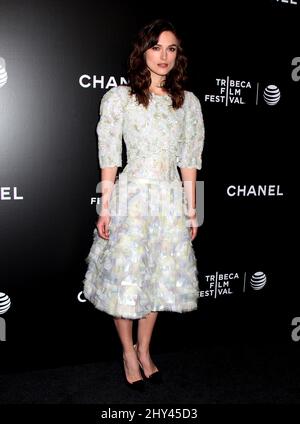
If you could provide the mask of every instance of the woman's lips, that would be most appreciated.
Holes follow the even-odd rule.
[[[164,68],[168,67],[168,65],[166,64],[158,64],[158,66]]]

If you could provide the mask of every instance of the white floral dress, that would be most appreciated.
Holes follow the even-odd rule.
[[[152,311],[171,311],[181,313],[197,309],[197,301],[199,294],[197,263],[185,215],[182,206],[187,205],[186,195],[177,167],[201,169],[201,161],[204,138],[204,127],[201,106],[198,98],[191,92],[185,90],[185,99],[182,107],[174,111],[170,96],[152,94],[148,108],[138,104],[135,96],[130,96],[128,86],[119,86],[111,89],[103,96],[100,106],[100,117],[97,128],[100,168],[116,166],[122,167],[122,137],[126,146],[127,164],[115,182],[110,200],[111,220],[109,228],[109,241],[100,237],[96,227],[93,233],[93,242],[89,253],[85,260],[88,266],[83,283],[85,297],[98,309],[112,316],[133,319],[142,318]]]

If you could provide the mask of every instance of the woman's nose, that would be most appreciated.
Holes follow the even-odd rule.
[[[166,59],[167,55],[167,54],[166,50],[162,49],[161,52],[161,59]]]

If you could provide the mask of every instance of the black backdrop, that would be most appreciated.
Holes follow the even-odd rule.
[[[1,355],[0,366],[2,371],[96,360],[119,355],[119,343],[111,317],[95,309],[82,295],[82,282],[86,268],[84,259],[88,253],[97,216],[93,199],[97,198],[96,188],[100,175],[97,154],[96,128],[100,100],[106,90],[126,77],[126,62],[134,37],[141,26],[156,17],[168,17],[183,34],[186,51],[190,59],[188,88],[198,96],[202,105],[206,131],[203,167],[197,176],[205,185],[204,220],[194,244],[198,261],[201,295],[198,310],[188,314],[160,313],[154,334],[153,346],[157,351],[177,349],[181,345],[264,344],[272,349],[281,344],[292,351],[300,346],[291,336],[293,318],[299,315],[296,258],[289,246],[296,237],[296,215],[292,199],[295,192],[296,147],[299,136],[299,114],[300,60],[298,29],[300,15],[298,1],[200,1],[196,12],[194,2],[185,2],[179,7],[168,1],[154,4],[115,1],[86,1],[77,5],[68,1],[0,1],[0,183],[1,191],[0,214],[0,293]],[[11,302],[10,309],[4,308],[8,296]]]

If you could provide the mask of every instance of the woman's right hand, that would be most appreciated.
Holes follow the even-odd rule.
[[[101,211],[99,218],[96,224],[99,236],[104,239],[107,240],[109,239],[109,225],[111,221],[111,217],[109,212],[108,209]]]

